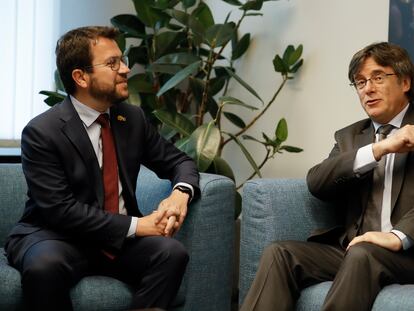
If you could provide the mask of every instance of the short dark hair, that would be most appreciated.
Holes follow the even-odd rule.
[[[91,44],[94,44],[99,37],[101,37],[115,40],[119,33],[117,29],[111,27],[99,26],[91,26],[87,27],[81,27],[70,31],[63,35],[57,42],[55,53],[56,53],[56,63],[59,74],[66,91],[69,94],[73,94],[77,88],[74,81],[72,78],[72,71],[77,68],[86,70],[87,67],[92,65],[92,61]]]
[[[352,84],[355,77],[359,72],[364,62],[367,58],[372,57],[378,65],[385,67],[391,67],[399,79],[404,78],[410,78],[411,84],[409,91],[405,93],[410,101],[414,99],[414,92],[413,88],[414,78],[414,66],[407,51],[398,45],[386,42],[381,42],[379,43],[374,43],[357,52],[353,57],[349,65],[348,77]]]

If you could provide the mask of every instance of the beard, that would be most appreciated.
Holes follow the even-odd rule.
[[[128,90],[123,94],[122,92],[117,89],[117,87],[119,83],[115,82],[112,86],[106,85],[100,85],[96,78],[91,80],[90,91],[90,95],[97,100],[108,102],[115,105],[127,99],[128,97]]]

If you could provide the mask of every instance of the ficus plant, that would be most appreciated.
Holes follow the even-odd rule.
[[[273,60],[273,66],[276,73],[281,75],[282,79],[279,85],[275,85],[275,93],[266,103],[253,88],[241,77],[236,73],[235,61],[242,59],[249,47],[251,40],[251,33],[240,34],[240,26],[247,18],[257,18],[263,15],[261,11],[265,0],[252,0],[245,2],[237,0],[222,0],[235,9],[230,11],[224,21],[216,22],[209,7],[203,0],[132,0],[137,14],[125,14],[114,16],[111,20],[112,25],[118,28],[121,33],[117,41],[120,47],[129,58],[129,65],[134,73],[128,79],[130,95],[128,100],[131,104],[140,105],[151,121],[165,138],[173,141],[175,145],[193,158],[201,172],[209,172],[224,175],[235,180],[235,176],[230,163],[221,157],[225,145],[231,142],[236,143],[253,169],[251,175],[236,188],[241,187],[245,181],[257,175],[261,177],[260,170],[267,161],[282,152],[300,152],[302,149],[284,144],[288,136],[288,128],[286,120],[282,118],[276,122],[274,133],[270,135],[263,133],[260,139],[247,134],[248,130],[263,116],[276,99],[288,80],[292,79],[303,63],[302,55],[303,45],[296,46],[288,45],[282,56],[276,55]],[[45,102],[51,106],[65,98],[64,90],[57,73],[55,74],[57,92],[41,91],[46,97]],[[248,91],[258,104],[246,104],[244,98],[238,98],[229,92],[229,83],[238,83]],[[265,148],[266,152],[264,158],[260,160],[254,158],[244,144],[246,140],[254,141]],[[249,121],[244,120],[234,112],[226,111],[229,106],[250,110],[252,115]],[[227,124],[233,124],[237,130],[233,132],[226,130]],[[231,17],[234,10],[239,12],[237,19],[233,21]]]

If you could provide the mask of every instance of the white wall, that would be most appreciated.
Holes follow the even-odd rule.
[[[280,82],[280,78],[273,70],[272,59],[276,53],[282,54],[285,47],[289,44],[304,44],[304,65],[295,79],[289,82],[274,104],[261,121],[251,130],[250,134],[265,132],[272,135],[277,121],[283,116],[287,119],[289,127],[289,136],[287,144],[303,147],[304,152],[297,154],[284,153],[269,161],[262,171],[264,177],[304,177],[309,168],[327,156],[333,145],[333,135],[335,130],[365,117],[354,90],[350,87],[347,78],[348,63],[356,51],[373,42],[387,40],[388,32],[388,14],[389,0],[281,0],[265,2],[262,17],[250,17],[242,27],[242,33],[251,32],[254,40],[248,54],[236,64],[239,74],[257,90],[265,102],[269,101]],[[109,19],[116,14],[133,13],[134,9],[131,0],[63,0],[61,4],[61,13],[60,34],[75,27],[94,24],[109,25]],[[245,158],[234,144],[229,144],[223,156],[230,161],[240,181],[249,175],[251,171]],[[240,13],[236,8],[218,0],[208,0],[207,2],[212,9],[216,22],[223,22],[229,10],[233,10],[232,17]],[[231,93],[247,102],[258,104],[256,100],[235,83],[231,89]],[[253,155],[259,159],[264,152],[252,142],[250,146]],[[245,113],[245,120],[248,121],[249,113]]]
[[[254,39],[253,44],[247,55],[236,65],[241,76],[250,83],[266,102],[270,99],[281,80],[273,70],[272,59],[276,53],[281,54],[288,43],[296,46],[301,43],[304,45],[304,64],[296,78],[290,81],[262,120],[249,133],[259,133],[263,131],[272,136],[277,121],[283,116],[288,120],[289,134],[287,144],[302,147],[304,152],[297,154],[284,153],[269,161],[262,170],[263,177],[304,177],[308,169],[326,157],[333,146],[334,141],[333,136],[335,130],[365,117],[355,92],[349,85],[347,77],[349,60],[356,51],[375,41],[386,41],[388,36],[388,22],[389,0],[383,0],[306,0],[278,0],[264,3],[264,17],[251,18],[242,28],[242,32],[251,32]],[[233,145],[225,151],[225,158],[230,160],[241,181],[251,173],[249,166],[237,146]],[[229,9],[235,8],[216,0],[212,0],[208,3],[213,9],[217,21],[223,21]],[[247,102],[257,103],[254,98],[245,92],[238,85],[234,84],[232,91],[234,95],[242,95]],[[258,146],[254,156],[258,157],[263,153]]]
[[[85,26],[97,25],[104,26],[111,26],[110,19],[114,16],[120,14],[134,14],[135,11],[132,0],[60,0],[61,13],[60,16],[61,20],[60,25],[60,35],[74,28]]]

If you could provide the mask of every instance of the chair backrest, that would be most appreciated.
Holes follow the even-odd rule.
[[[21,164],[11,164],[1,163],[0,166],[0,247],[3,247],[6,237],[13,226],[20,218],[23,212],[26,200],[27,200],[27,186],[22,169]]]

